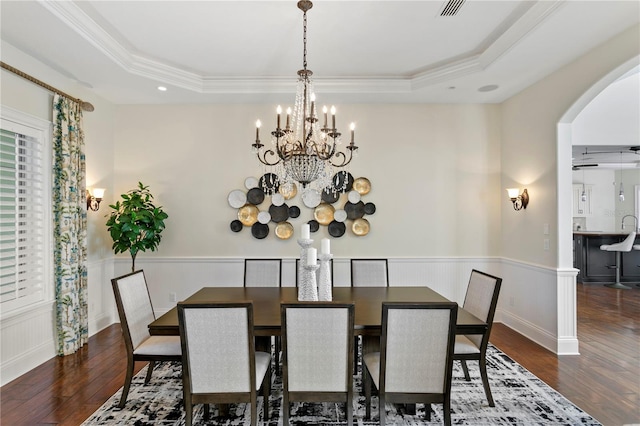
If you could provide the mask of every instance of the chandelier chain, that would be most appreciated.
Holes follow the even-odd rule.
[[[303,68],[306,72],[307,68],[307,15],[305,10],[303,13]]]

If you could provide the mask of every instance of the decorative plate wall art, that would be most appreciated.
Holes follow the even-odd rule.
[[[230,231],[237,233],[248,227],[253,237],[257,239],[275,238],[282,240],[295,239],[295,231],[298,227],[296,223],[292,223],[292,219],[299,219],[301,223],[308,223],[313,234],[322,227],[326,227],[328,234],[334,238],[339,238],[346,234],[361,237],[368,235],[371,228],[370,220],[364,216],[373,215],[376,211],[375,203],[365,200],[373,189],[370,180],[364,177],[354,178],[348,171],[339,171],[333,177],[329,186],[321,191],[298,188],[296,184],[281,184],[276,173],[266,173],[259,177],[247,177],[244,181],[245,190],[235,188],[229,192],[227,201],[230,207],[236,210],[236,216],[230,222]]]

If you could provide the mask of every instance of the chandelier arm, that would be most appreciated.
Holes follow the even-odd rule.
[[[336,152],[334,156],[331,158],[333,158],[337,159],[342,158],[342,162],[338,163],[334,163],[330,158],[328,161],[333,167],[339,167],[337,168],[343,167],[349,164],[351,161],[353,157],[353,152],[351,149],[349,152],[348,159],[346,154],[342,152]]]
[[[265,165],[270,166],[274,166],[281,162],[282,158],[281,154],[280,156],[275,154],[277,153],[270,149],[269,150],[259,151],[255,154],[260,162]],[[277,161],[272,162],[267,159],[267,157],[275,157]],[[262,152],[262,157],[261,155]]]

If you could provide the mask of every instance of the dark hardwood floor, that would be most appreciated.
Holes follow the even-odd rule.
[[[592,284],[578,284],[578,333],[581,355],[558,357],[500,323],[494,325],[490,341],[522,365],[605,425],[640,424],[640,288],[623,291]],[[123,385],[126,357],[118,323],[91,337],[88,345],[75,355],[54,358],[1,388],[0,393],[0,424],[9,426],[28,425],[79,425]],[[139,362],[138,370],[145,365]]]

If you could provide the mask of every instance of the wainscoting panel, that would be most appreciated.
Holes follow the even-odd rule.
[[[31,309],[24,311],[3,319],[0,328],[1,352],[0,385],[4,385],[56,355],[54,336],[54,303],[50,301],[35,306]]]
[[[470,272],[475,268],[504,278],[495,319],[558,354],[576,354],[578,346],[575,321],[575,270],[562,271],[507,259],[495,258],[389,258],[389,277],[391,286],[429,286],[444,296],[459,303],[463,303]],[[144,269],[156,315],[161,315],[201,288],[207,286],[243,286],[244,261],[240,258],[141,258],[136,261],[137,269]],[[12,316],[3,317],[0,327],[1,349],[0,368],[1,380],[4,384],[55,356],[55,337],[53,303],[49,302]],[[118,321],[110,279],[130,272],[131,260],[127,256],[89,262],[89,329],[90,335]],[[334,259],[334,286],[350,286],[350,263],[348,258]],[[295,258],[283,259],[283,286],[295,286]]]

